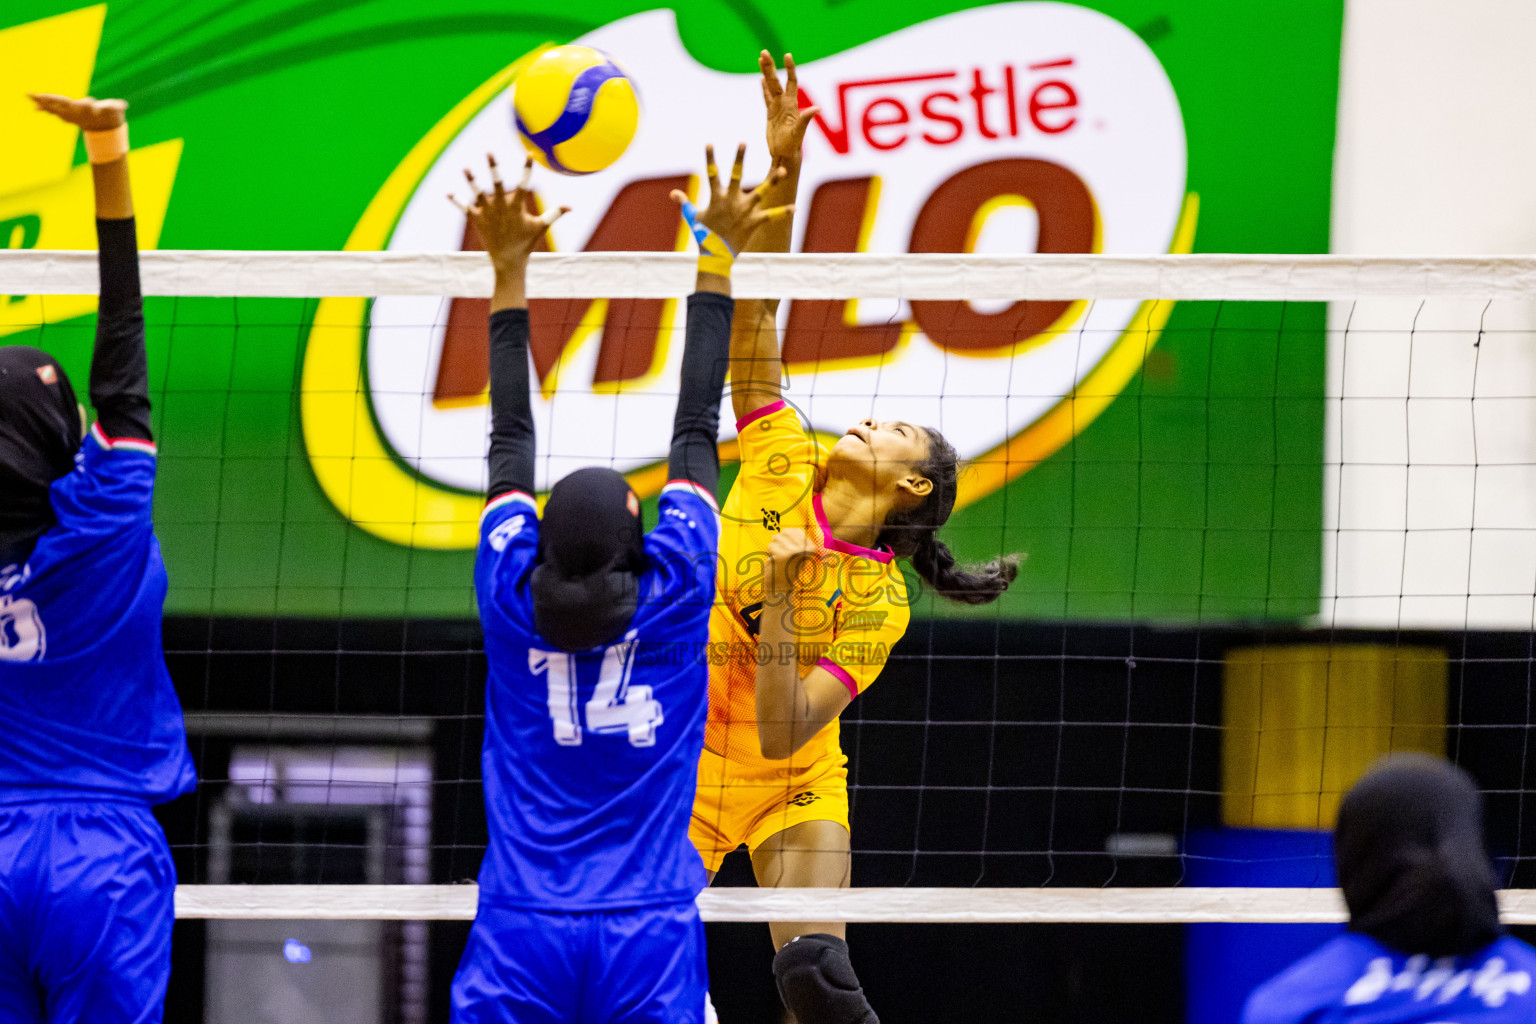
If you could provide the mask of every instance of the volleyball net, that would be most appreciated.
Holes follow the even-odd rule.
[[[1471,769],[1487,795],[1490,837],[1510,923],[1536,923],[1527,818],[1536,588],[1536,258],[1149,255],[743,255],[732,278],[736,297],[780,298],[788,399],[823,440],[868,414],[937,426],[967,459],[956,514],[941,535],[964,561],[1022,552],[1021,577],[998,604],[962,610],[913,583],[912,623],[881,678],[842,717],[851,779],[854,890],[710,889],[699,898],[706,920],[1234,922],[1343,920],[1325,839],[1340,796],[1376,755],[1403,748],[1441,752]],[[480,253],[146,252],[142,258],[160,469],[156,522],[171,579],[165,638],[202,784],[162,813],[181,874],[177,914],[189,918],[470,919],[485,828],[478,781],[485,667],[469,572],[484,483],[487,262]],[[615,466],[650,500],[661,485],[693,258],[685,253],[538,254],[531,265],[540,489],[583,463]],[[0,342],[39,344],[83,382],[91,344],[95,253],[0,250]],[[721,440],[728,488],[734,435],[726,405]],[[1303,834],[1300,846],[1268,843],[1276,832]]]

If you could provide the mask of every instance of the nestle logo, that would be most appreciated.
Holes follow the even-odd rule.
[[[1027,129],[1050,135],[1066,132],[1077,124],[1078,95],[1072,85],[1057,76],[1075,62],[1071,57],[1027,65],[1023,74],[1010,64],[988,71],[980,67],[843,82],[836,84],[836,125],[826,120],[827,106],[814,120],[836,154],[849,154],[855,128],[866,145],[878,151],[897,150],[915,138],[934,146],[951,145],[973,131],[985,139],[1016,138]],[[801,109],[817,104],[803,84],[799,94]]]

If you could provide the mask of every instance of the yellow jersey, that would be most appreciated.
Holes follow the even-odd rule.
[[[723,508],[717,599],[710,619],[709,694],[706,746],[740,769],[797,769],[824,762],[843,763],[837,720],[830,723],[787,761],[763,759],[756,725],[755,676],[760,658],[797,656],[802,677],[819,665],[835,675],[855,698],[876,679],[910,620],[905,582],[892,553],[842,542],[831,535],[815,488],[820,450],[791,407],[781,400],[750,414],[738,423],[740,471]],[[822,553],[814,580],[802,581],[792,612],[800,638],[799,651],[770,652],[760,648],[757,637],[764,596],[763,570],[772,535],[789,526],[801,528]]]

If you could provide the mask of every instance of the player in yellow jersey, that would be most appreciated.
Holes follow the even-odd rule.
[[[909,619],[907,588],[896,561],[903,557],[938,594],[974,605],[995,600],[1016,576],[1016,559],[1005,557],[979,569],[961,570],[936,533],[954,509],[958,455],[937,431],[897,420],[867,419],[853,426],[829,451],[821,451],[782,396],[776,301],[737,300],[731,342],[732,401],[738,420],[740,472],[723,508],[717,600],[710,622],[710,706],[690,834],[713,878],[726,854],[745,842],[760,886],[841,888],[851,884],[846,759],[839,746],[838,715],[877,678]],[[842,922],[773,922],[774,972],[782,998],[801,1024],[878,1024],[850,965]],[[760,56],[774,174],[762,200],[769,206],[790,205],[796,194],[803,137],[815,110],[800,110],[793,60],[785,55],[785,84],[766,50]],[[792,227],[787,217],[756,232],[748,250],[788,252]]]

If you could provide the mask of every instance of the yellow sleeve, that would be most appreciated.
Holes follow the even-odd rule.
[[[879,586],[860,599],[848,602],[839,608],[832,643],[817,664],[833,674],[848,688],[851,698],[856,697],[872,684],[886,665],[891,650],[904,634],[909,622],[909,611],[904,581],[897,570],[883,577]]]
[[[780,400],[745,417],[737,423],[740,467],[727,502],[726,513],[729,518],[755,520],[768,515],[773,521],[767,526],[776,531],[781,524],[772,513],[782,516],[797,505],[810,500],[816,471],[817,445],[801,423],[795,410]]]

